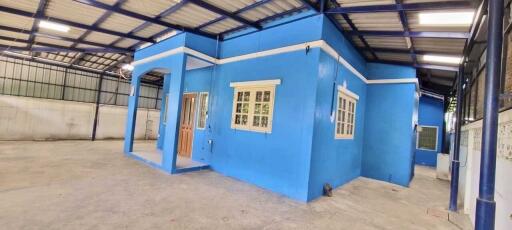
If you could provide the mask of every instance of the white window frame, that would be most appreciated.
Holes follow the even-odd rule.
[[[265,133],[271,133],[272,129],[275,98],[275,89],[277,84],[278,86],[281,82],[279,78],[274,80],[251,81],[241,82],[234,82],[230,83],[230,87],[234,88],[233,99],[232,113],[231,120],[231,127],[232,129],[249,131]],[[256,91],[270,91],[269,105],[269,113],[265,116],[268,117],[267,127],[261,127],[253,126],[253,122],[254,116],[256,116],[255,112],[256,96]],[[248,119],[246,125],[236,124],[235,122],[235,118],[237,114],[236,110],[237,100],[237,94],[242,91],[243,92],[250,92],[248,104]]]
[[[357,103],[360,97],[346,88],[346,85],[342,86],[339,86],[337,95],[336,100],[337,101],[335,111],[335,119],[334,121],[335,125],[334,129],[335,139],[353,139],[355,134],[356,119],[357,111]],[[353,103],[353,111],[352,116],[353,114],[352,122],[345,122],[345,120],[339,118],[340,114],[339,111],[341,108],[341,102],[340,98],[345,99],[346,101],[346,109],[344,109],[345,114],[347,114],[346,119],[348,119],[348,113],[352,113],[349,110],[349,102]],[[351,127],[350,133],[338,133],[338,127],[340,124],[343,126],[343,130],[348,130],[347,127],[349,124]]]
[[[208,118],[209,106],[209,93],[207,92],[200,92],[198,93],[197,114],[196,125],[196,129],[200,130],[204,130],[206,127],[207,122]],[[201,115],[201,104],[203,100],[201,96],[206,95],[206,102],[205,107],[206,113],[204,119],[204,127],[200,127]]]
[[[439,127],[437,126],[419,125],[418,124],[418,128],[416,136],[416,149],[421,150],[437,152],[438,147],[438,143]],[[435,145],[435,149],[431,149],[421,148],[419,147],[420,129],[425,128],[423,127],[431,128],[435,128],[436,130],[435,141],[436,139]]]

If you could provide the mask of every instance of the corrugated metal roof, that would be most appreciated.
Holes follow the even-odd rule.
[[[31,47],[23,42],[31,39],[30,33],[35,35],[35,47],[41,47],[38,42],[82,49],[99,49],[107,47],[132,51],[138,47],[151,41],[158,41],[175,33],[183,28],[190,31],[202,32],[212,37],[241,30],[250,26],[244,24],[239,20],[228,15],[221,15],[214,10],[197,5],[192,1],[184,2],[177,0],[98,0],[96,5],[94,0],[81,2],[77,0],[49,0],[42,12],[43,18],[49,20],[63,20],[71,23],[70,32],[63,33],[36,27],[33,18],[39,6],[39,0],[0,0],[0,6],[14,9],[23,13],[9,13],[9,10],[0,11],[0,26],[8,26],[8,30],[0,30],[0,42],[1,46]],[[356,35],[349,37],[367,60],[415,64],[409,49],[420,52],[436,52],[460,55],[466,39],[420,38],[407,38],[404,32],[408,27],[412,32],[468,32],[470,26],[446,27],[436,27],[419,25],[418,15],[422,10],[404,11],[407,22],[404,26],[398,10],[389,10],[398,3],[394,0],[334,0],[326,8],[340,7],[349,9],[353,7],[366,8],[373,6],[387,5],[388,10],[381,12],[349,12],[344,17],[340,14],[329,14],[340,27]],[[265,23],[300,12],[311,7],[303,0],[201,0],[209,4],[253,23]],[[121,65],[120,61],[127,54],[106,54],[96,53],[74,56],[67,56],[54,52],[40,52],[39,57],[54,58],[59,61],[79,63],[95,68],[106,68],[111,64]],[[461,0],[403,0],[401,4],[418,4],[432,2],[453,2]],[[378,35],[383,31],[393,32],[393,35]],[[32,28],[36,28],[41,35],[36,35]],[[20,53],[35,53],[21,49]],[[171,23],[171,28],[162,25]],[[319,1],[308,1],[313,5]],[[358,30],[362,35],[356,36]]]

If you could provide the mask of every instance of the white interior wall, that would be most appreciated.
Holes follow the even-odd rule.
[[[512,183],[510,183],[510,175],[512,175],[512,109],[504,112],[500,113],[499,119],[497,163],[496,166],[496,181],[495,190],[496,212],[496,230],[502,230],[509,229],[512,224]],[[461,167],[460,169],[461,175],[460,179],[459,196],[464,202],[464,212],[469,215],[471,220],[475,223],[475,217],[476,199],[478,196],[480,168],[481,146],[482,120],[463,126],[461,136]]]
[[[90,139],[92,135],[95,107],[95,103],[84,103],[80,102],[23,97],[0,95],[0,140],[50,140],[73,139]],[[124,134],[127,111],[127,107],[123,106],[100,105],[96,139],[120,139],[124,138]],[[135,135],[136,139],[157,139],[159,116],[160,111],[152,109],[138,108],[137,121]]]

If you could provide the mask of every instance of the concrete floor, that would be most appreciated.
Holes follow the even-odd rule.
[[[122,155],[122,141],[62,141],[57,142],[0,142],[0,229],[7,229],[409,229],[461,229],[452,223],[455,219],[459,224],[467,224],[465,216],[450,215],[451,221],[447,220],[447,213],[441,210],[448,204],[448,183],[434,179],[432,169],[418,168],[410,189],[364,178],[357,179],[335,190],[333,198],[321,198],[307,204],[297,202],[246,183],[208,171],[204,171],[175,175],[169,175]]]

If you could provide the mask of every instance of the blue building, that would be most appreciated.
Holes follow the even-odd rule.
[[[362,176],[407,186],[412,178],[416,145],[415,127],[417,123],[419,91],[415,68],[388,64],[367,63],[324,15],[299,15],[268,25],[262,30],[236,34],[221,41],[184,32],[136,52],[129,105],[124,151],[130,156],[144,160],[133,149],[133,139],[141,78],[150,71],[165,73],[158,146],[162,161],[148,163],[172,174],[206,168],[273,191],[301,201],[310,201],[322,195],[324,183],[336,187]],[[182,168],[176,165],[179,158],[189,158],[200,166]]]
[[[443,133],[444,121],[444,99],[438,95],[428,94],[422,94],[419,101],[419,129],[415,157],[416,164],[434,167],[437,165],[437,153],[441,153],[444,131]]]

